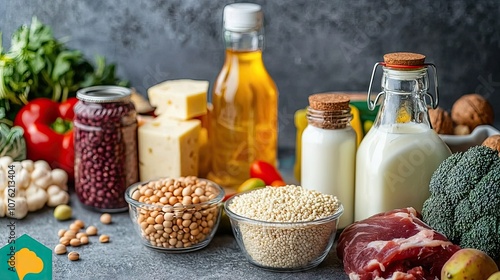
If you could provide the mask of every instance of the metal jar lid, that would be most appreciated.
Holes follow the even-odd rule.
[[[131,89],[119,86],[112,86],[104,85],[102,86],[96,86],[84,88],[77,91],[76,97],[80,100],[88,102],[97,103],[106,103],[126,101],[130,100],[131,93]]]

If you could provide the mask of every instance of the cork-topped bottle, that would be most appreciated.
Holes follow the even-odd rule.
[[[438,104],[437,72],[433,64],[425,63],[425,55],[410,53],[392,53],[384,55],[384,62],[380,62],[375,65],[372,76],[372,80],[378,66],[382,66],[383,71],[382,82],[382,90],[374,101],[370,100],[371,82],[368,93],[367,102],[370,109],[374,108],[379,98],[385,96],[373,126],[363,139],[358,149],[356,163],[355,221],[361,220],[375,214],[399,208],[414,207],[417,211],[421,211],[424,202],[429,196],[429,183],[432,175],[442,161],[451,154],[450,150],[437,134],[431,127],[427,108],[426,97],[430,102],[430,107],[436,108]],[[434,73],[435,96],[428,93],[429,83],[428,68],[432,68]]]
[[[308,125],[302,135],[301,170],[301,185],[306,188],[316,190],[326,194],[336,195],[344,207],[344,212],[339,222],[339,228],[344,228],[354,221],[354,191],[356,144],[356,134],[350,124],[352,118],[349,104],[350,100],[348,95],[332,93],[313,94],[309,98],[309,106],[307,110]]]

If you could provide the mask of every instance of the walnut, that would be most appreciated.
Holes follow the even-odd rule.
[[[447,111],[440,107],[439,107],[435,109],[429,109],[429,115],[432,127],[439,134],[453,134],[454,129],[453,124],[453,122],[450,116]]]
[[[464,125],[468,126],[471,131],[475,128],[480,125],[487,124],[492,124],[494,119],[494,114],[493,109],[491,105],[485,98],[478,94],[468,94],[464,95],[455,102],[452,108],[451,113],[452,120],[458,125]]]
[[[493,135],[485,139],[482,145],[490,148],[495,150],[499,152],[499,157],[500,155],[500,134],[496,134],[498,135]]]

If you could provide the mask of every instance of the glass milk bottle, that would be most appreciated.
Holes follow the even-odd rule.
[[[302,135],[301,170],[301,185],[305,188],[336,196],[344,207],[344,213],[340,219],[338,227],[343,228],[352,223],[354,218],[354,189],[356,146],[356,134],[350,125],[351,117],[349,104],[350,100],[348,95],[324,93],[311,95],[309,99],[309,105],[307,109],[307,116],[308,124]]]
[[[384,62],[375,64],[372,75],[367,100],[369,108],[373,110],[380,96],[384,97],[382,105],[372,128],[364,138],[358,149],[356,161],[355,220],[359,221],[375,214],[399,208],[414,207],[417,211],[421,211],[424,202],[429,196],[429,183],[432,175],[442,161],[452,154],[448,147],[431,127],[427,110],[426,97],[430,100],[430,106],[436,108],[438,104],[437,72],[433,64],[424,63],[425,56],[420,54],[406,53],[392,53],[384,55]],[[370,99],[370,95],[373,78],[378,66],[382,66],[383,71],[382,82],[382,90],[373,103]],[[435,97],[428,93],[429,82],[428,75],[428,67],[433,68],[434,75]]]
[[[227,5],[224,10],[224,38],[226,49],[226,55],[224,64],[215,82],[212,95],[213,111],[213,131],[212,172],[207,177],[225,187],[236,187],[250,177],[249,171],[251,163],[256,160],[263,160],[273,165],[277,164],[277,121],[278,91],[274,82],[268,73],[263,62],[262,56],[264,35],[263,30],[263,14],[260,6],[256,4],[241,3]]]

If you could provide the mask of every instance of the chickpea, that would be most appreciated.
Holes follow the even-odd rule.
[[[59,243],[60,241],[60,244],[67,246],[71,243],[70,242],[71,239],[67,237],[62,236],[64,237],[60,238]]]
[[[74,224],[79,227],[79,229],[85,228],[84,227],[85,225],[83,221],[78,219],[79,220],[75,220]]]
[[[70,223],[69,229],[75,232],[77,232],[82,228],[78,227],[80,226],[74,223],[72,223],[71,225]]]
[[[70,240],[70,245],[73,247],[77,247],[81,245],[80,239],[74,238]]]
[[[74,251],[70,252],[68,255],[68,259],[71,261],[75,261],[79,260],[79,253],[78,253]]]
[[[110,224],[112,222],[112,218],[110,214],[106,213],[105,213],[101,215],[100,219],[101,223],[106,224]]]
[[[54,252],[58,255],[65,254],[67,251],[66,246],[62,244],[59,244],[55,246]]]
[[[86,229],[86,233],[88,236],[92,236],[97,235],[98,230],[97,229],[95,226],[90,226]]]
[[[109,237],[109,236],[104,234],[99,236],[99,241],[102,243],[108,243],[110,238]]]
[[[58,237],[63,237],[66,231],[65,229],[60,229],[58,232]]]
[[[73,231],[73,230],[69,230],[64,233],[64,237],[66,237],[70,239],[75,238],[76,236],[76,232]]]
[[[82,236],[80,239],[80,241],[82,245],[90,243],[89,242],[89,240],[87,236]]]

